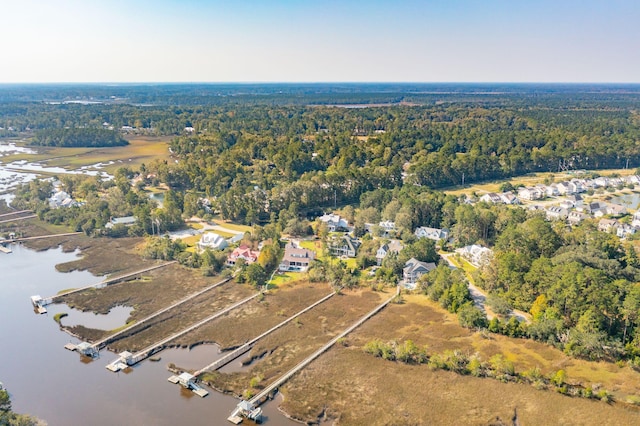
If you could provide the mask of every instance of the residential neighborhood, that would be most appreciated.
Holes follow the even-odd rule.
[[[588,198],[594,198],[596,192],[616,191],[625,187],[633,188],[640,183],[640,175],[632,175],[623,177],[597,177],[592,179],[582,178],[574,178],[570,180],[553,183],[517,187],[517,202],[512,201],[513,192],[494,193],[490,192],[479,197],[477,201],[495,204],[520,204],[529,209],[543,211],[547,220],[554,221],[560,220],[564,221],[569,225],[576,225],[589,218],[618,218],[629,214],[628,208],[612,199],[605,201],[599,200],[585,201],[585,196],[592,195]],[[615,232],[620,238],[625,238],[634,234],[640,229],[640,220],[635,219],[630,223],[618,223],[614,226],[610,224],[611,220],[606,219],[599,228],[605,232]]]

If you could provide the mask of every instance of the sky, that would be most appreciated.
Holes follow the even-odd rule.
[[[636,0],[340,0],[0,0],[0,83],[48,82],[585,82],[640,83],[640,1]]]

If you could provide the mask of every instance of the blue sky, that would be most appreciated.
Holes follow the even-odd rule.
[[[459,0],[425,1],[347,0],[340,1],[248,0],[223,1],[191,0],[0,0],[0,82],[307,82],[328,81],[489,82],[640,82],[640,0]]]

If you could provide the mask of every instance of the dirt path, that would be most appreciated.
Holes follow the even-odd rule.
[[[487,296],[486,292],[473,284],[466,276],[466,271],[465,274],[466,280],[474,305],[486,313],[488,320],[492,319],[497,315],[492,312],[490,308],[486,306],[486,300]],[[530,315],[520,310],[513,309],[508,317],[514,316],[518,321],[527,323],[528,324],[531,322]],[[451,254],[441,254],[441,257],[447,261],[452,268],[458,268],[456,264],[450,259]]]

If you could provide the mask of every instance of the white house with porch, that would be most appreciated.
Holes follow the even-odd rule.
[[[325,214],[317,219],[322,222],[326,223],[329,232],[334,232],[338,230],[343,230],[341,229],[348,230],[348,222],[343,218],[336,214]]]
[[[228,245],[227,241],[224,238],[217,234],[212,232],[207,232],[202,235],[200,240],[197,244],[197,246],[200,251],[203,251],[207,248],[214,250],[221,250],[225,249]]]

